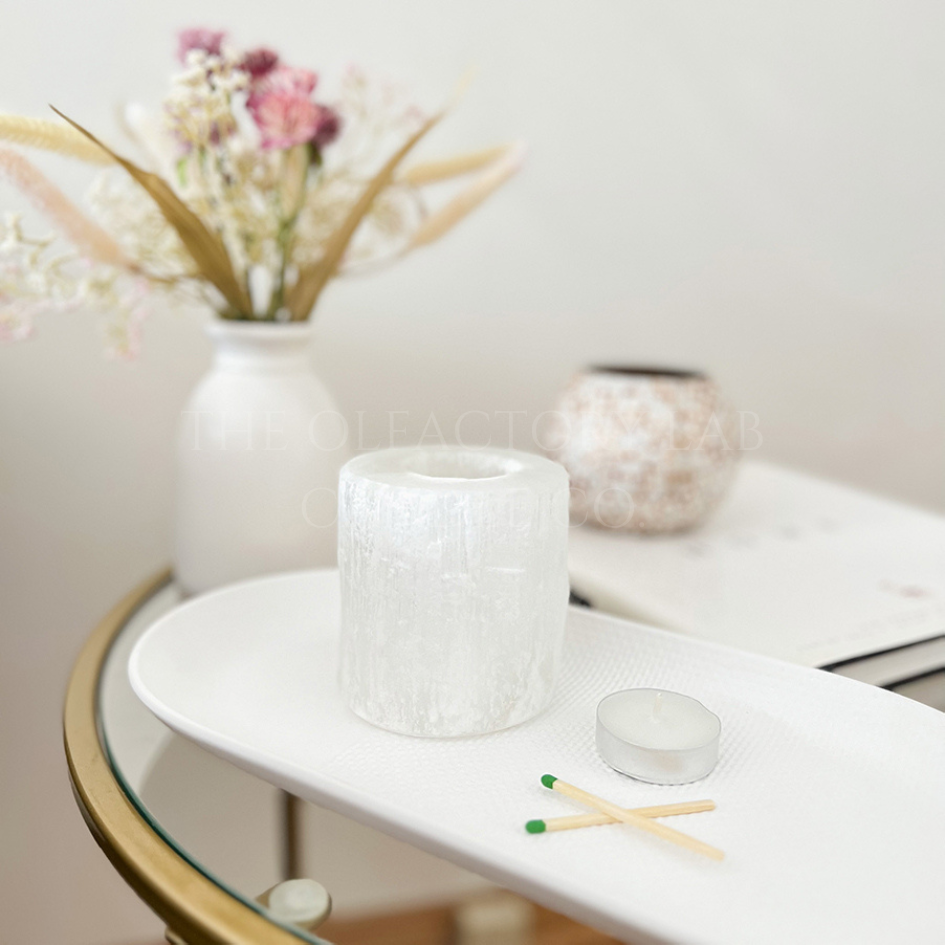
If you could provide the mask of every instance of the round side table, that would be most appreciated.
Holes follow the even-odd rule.
[[[182,598],[167,571],[146,581],[117,604],[89,637],[74,667],[67,690],[64,713],[64,739],[69,771],[77,803],[94,837],[123,879],[168,926],[168,940],[194,945],[297,945],[301,942],[325,944],[311,931],[327,917],[331,905],[326,893],[319,902],[317,884],[309,884],[309,910],[297,925],[267,907],[269,890],[236,888],[167,831],[138,793],[144,770],[168,732],[135,700],[124,672],[131,647],[147,627]],[[286,835],[291,839],[294,802],[286,798]],[[289,871],[295,858],[290,841],[282,852]]]

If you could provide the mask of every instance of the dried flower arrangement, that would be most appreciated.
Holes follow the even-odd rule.
[[[134,354],[142,319],[155,295],[195,299],[210,304],[223,319],[297,322],[309,318],[325,284],[337,275],[373,268],[441,237],[519,169],[523,153],[521,145],[501,146],[403,169],[404,159],[442,115],[425,116],[392,87],[372,84],[360,70],[351,67],[343,78],[339,100],[331,106],[315,100],[316,73],[286,65],[267,47],[241,51],[231,46],[222,32],[187,29],[179,36],[181,71],[174,76],[159,119],[134,106],[123,110],[123,128],[139,151],[139,164],[125,158],[58,111],[65,123],[0,114],[0,142],[57,152],[102,167],[90,194],[91,216],[80,210],[18,150],[0,146],[0,171],[57,226],[58,236],[27,235],[19,216],[10,213],[0,229],[0,338],[15,339],[30,334],[33,315],[40,309],[90,303],[110,311],[110,349],[117,354]],[[420,191],[425,185],[475,173],[471,183],[435,211],[429,210]],[[72,245],[63,251],[60,237]]]

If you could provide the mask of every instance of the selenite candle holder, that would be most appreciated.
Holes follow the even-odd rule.
[[[340,684],[352,710],[367,721],[391,731],[420,736],[480,735],[518,724],[541,712],[552,696],[560,660],[568,596],[567,550],[569,483],[564,467],[542,457],[515,451],[450,448],[388,449],[355,457],[342,468],[339,488],[338,559],[341,581]]]

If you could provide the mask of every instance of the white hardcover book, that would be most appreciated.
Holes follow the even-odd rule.
[[[844,661],[824,667],[837,674],[898,691],[901,684],[926,675],[935,670],[945,670],[945,634],[929,640],[920,641],[864,657]]]
[[[729,498],[706,524],[693,532],[667,536],[637,536],[614,530],[582,526],[570,530],[570,569],[573,589],[601,610],[805,665],[823,666],[933,638],[945,634],[945,518],[834,483],[765,463],[745,462]]]

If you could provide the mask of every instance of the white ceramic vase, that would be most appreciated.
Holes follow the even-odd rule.
[[[211,369],[194,390],[182,414],[178,444],[177,493],[174,563],[176,578],[188,593],[199,593],[220,585],[271,572],[335,564],[338,471],[350,456],[346,425],[328,391],[316,376],[309,358],[312,325],[231,322],[215,319],[206,328],[215,350]]]

